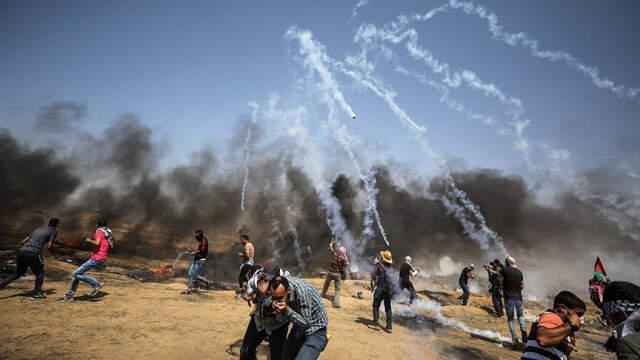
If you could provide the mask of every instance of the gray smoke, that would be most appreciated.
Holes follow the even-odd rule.
[[[251,182],[257,184],[247,188],[248,201],[244,214],[236,204],[243,184],[243,164],[240,160],[249,119],[243,115],[227,153],[215,154],[207,148],[196,152],[189,161],[169,169],[158,166],[168,151],[165,144],[154,140],[154,132],[133,115],[123,115],[101,132],[91,136],[70,126],[65,146],[39,147],[23,145],[6,130],[0,131],[0,171],[3,229],[12,229],[1,234],[1,243],[15,243],[19,233],[28,232],[46,216],[56,215],[62,218],[61,239],[72,241],[92,230],[92,223],[100,217],[108,219],[119,241],[119,256],[137,255],[174,257],[177,249],[194,246],[193,231],[202,228],[212,243],[227,249],[236,241],[238,230],[249,233],[255,243],[259,262],[275,256],[290,270],[321,270],[328,265],[327,245],[332,235],[326,221],[326,212],[314,181],[296,161],[296,140],[280,137],[269,140],[266,135],[253,138],[255,149],[251,167]],[[482,211],[489,226],[501,234],[508,249],[519,260],[529,287],[525,291],[538,294],[530,287],[560,286],[582,288],[591,271],[595,256],[601,256],[613,279],[624,280],[640,272],[635,259],[640,252],[640,242],[632,240],[595,209],[569,192],[559,192],[551,205],[540,205],[537,188],[530,188],[524,178],[489,169],[458,170],[451,174],[457,185]],[[410,254],[416,262],[431,264],[434,271],[442,257],[447,256],[457,263],[486,261],[477,243],[468,238],[459,222],[449,215],[441,202],[424,194],[446,195],[446,178],[407,177],[400,166],[379,166],[372,170],[378,190],[376,200],[390,240],[392,253],[398,260]],[[327,194],[338,201],[346,229],[355,236],[355,246],[361,248],[363,256],[373,255],[386,247],[380,233],[363,234],[368,210],[358,200],[365,191],[363,179],[336,172]],[[620,170],[603,167],[585,173],[595,188],[589,191],[615,192],[625,199],[637,194],[638,183],[620,177]],[[238,259],[234,251],[215,252],[210,274],[227,277],[236,271]],[[50,144],[59,140],[42,130],[42,144]],[[256,125],[255,134],[263,134],[265,130]]]

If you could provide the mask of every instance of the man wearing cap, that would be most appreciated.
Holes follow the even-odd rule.
[[[411,277],[415,276],[419,271],[413,267],[411,263],[412,259],[410,256],[406,256],[405,261],[400,267],[399,273],[400,291],[407,289],[409,292],[410,297],[409,302],[411,305],[417,297],[415,289],[411,281]]]
[[[474,264],[470,263],[464,268],[459,278],[459,285],[463,292],[463,293],[459,298],[458,296],[458,301],[464,306],[468,305],[468,301],[470,296],[470,291],[468,285],[469,279],[475,279],[475,274],[474,272],[475,268]]]
[[[251,317],[244,336],[240,351],[240,359],[245,360],[256,360],[256,349],[265,338],[269,338],[270,359],[275,360],[281,359],[284,346],[286,339],[289,322],[285,314],[275,312],[273,308],[271,295],[269,291],[269,283],[274,277],[284,275],[278,264],[275,260],[271,260],[266,263],[264,268],[256,268],[260,265],[254,265],[255,271],[252,277],[247,283],[247,289],[243,299],[247,301],[254,302],[256,305]]]
[[[524,315],[523,304],[522,289],[524,288],[523,275],[521,271],[517,268],[516,259],[509,255],[505,260],[506,266],[503,272],[503,287],[506,309],[508,323],[514,345],[520,343],[516,335],[514,316],[517,315],[520,327],[523,343],[527,343],[526,324]]]
[[[608,285],[604,292],[603,301],[604,316],[608,323],[614,327],[613,335],[604,346],[609,352],[615,352],[619,360],[640,359],[640,287],[632,283],[619,281],[614,281]]]
[[[380,252],[380,262],[376,265],[376,269],[372,280],[375,285],[375,288],[373,298],[373,322],[375,326],[379,326],[379,309],[382,302],[384,301],[385,312],[386,316],[386,330],[391,333],[393,319],[392,314],[391,301],[396,291],[395,277],[392,265],[393,261],[391,252],[387,250]]]

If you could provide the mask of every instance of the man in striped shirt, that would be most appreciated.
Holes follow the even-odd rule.
[[[282,359],[310,360],[317,359],[328,343],[327,334],[328,316],[320,294],[311,284],[304,280],[293,277],[278,276],[271,280],[270,287],[274,310],[279,313],[284,313],[293,326],[285,343]]]

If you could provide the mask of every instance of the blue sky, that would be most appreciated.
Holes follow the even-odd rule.
[[[240,115],[249,113],[248,101],[264,102],[272,91],[286,95],[302,68],[292,55],[298,46],[282,37],[292,25],[312,31],[316,40],[324,44],[329,55],[338,60],[360,51],[352,39],[360,23],[369,23],[381,26],[401,14],[424,13],[444,1],[418,1],[396,2],[370,0],[352,20],[352,10],[357,1],[257,1],[249,2],[227,1],[60,1],[53,3],[29,1],[4,1],[0,5],[0,125],[28,140],[38,108],[54,101],[74,101],[86,104],[89,113],[83,128],[97,133],[122,113],[135,113],[156,132],[156,136],[171,143],[169,161],[178,161],[205,144],[221,150],[228,141]],[[581,170],[624,159],[619,139],[635,138],[639,133],[640,100],[621,98],[593,86],[590,80],[561,64],[532,57],[526,49],[511,47],[491,39],[483,20],[451,11],[414,27],[420,32],[420,43],[454,68],[467,68],[522,100],[531,125],[526,129],[531,140],[570,150],[569,166]],[[525,31],[546,49],[566,51],[612,80],[633,87],[640,86],[640,43],[636,40],[640,25],[640,3],[632,1],[511,2],[483,1],[488,8],[497,14],[506,32]],[[433,146],[444,154],[464,159],[470,167],[493,167],[515,172],[524,168],[520,155],[510,150],[508,140],[450,110],[438,102],[438,94],[409,78],[396,73],[382,61],[375,73],[398,92],[397,101],[416,121],[427,126]],[[358,115],[358,121],[349,123],[355,133],[371,142],[375,142],[400,161],[423,166],[421,155],[383,102],[345,77],[337,76],[344,93]],[[456,99],[485,114],[505,114],[501,105],[465,88],[454,92]],[[399,51],[404,66],[429,75],[428,69]],[[636,169],[640,165],[637,152],[632,157]]]

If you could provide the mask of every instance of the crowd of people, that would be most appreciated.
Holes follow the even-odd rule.
[[[306,280],[293,276],[282,268],[276,260],[269,260],[262,266],[255,263],[255,249],[248,235],[242,234],[239,239],[243,250],[237,254],[242,260],[238,277],[239,295],[251,305],[250,319],[243,338],[240,353],[240,359],[255,359],[257,346],[267,340],[271,359],[317,359],[330,341],[327,331],[329,320],[324,301],[332,281],[335,287],[332,305],[339,309],[342,283],[349,278],[350,263],[347,249],[332,240],[329,244],[329,267],[321,293]],[[506,313],[513,344],[523,348],[522,360],[568,359],[576,349],[576,336],[583,325],[587,306],[578,296],[568,291],[561,291],[555,296],[552,309],[546,310],[535,319],[527,334],[523,303],[524,276],[514,257],[508,255],[503,266],[498,258],[483,267],[487,273],[495,317],[502,317]],[[598,257],[594,271],[594,276],[589,282],[590,299],[602,311],[601,322],[612,329],[612,335],[604,345],[608,351],[616,353],[618,360],[640,359],[640,287],[630,282],[610,281]],[[386,325],[383,329],[391,334],[393,327],[392,301],[407,289],[410,306],[419,298],[411,279],[421,271],[414,267],[410,256],[406,256],[396,276],[391,251],[385,250],[372,259],[371,285],[372,297],[372,326],[380,327],[380,306],[384,303]],[[46,227],[38,228],[22,240],[17,256],[16,271],[0,281],[0,290],[25,274],[29,267],[35,276],[35,288],[32,295],[33,300],[47,298],[42,289],[45,274],[42,253],[45,247],[54,254],[59,219],[51,218]],[[73,272],[70,287],[62,301],[73,301],[80,282],[90,285],[89,297],[97,296],[105,284],[85,274],[89,271],[103,269],[115,242],[106,220],[98,220],[92,237],[83,239],[94,247],[91,257]],[[202,230],[195,230],[197,249],[189,252],[194,257],[188,272],[186,294],[197,292],[198,283],[208,287],[213,283],[202,275],[207,261],[209,242]],[[477,278],[475,264],[468,264],[463,269],[457,282],[463,294],[457,298],[461,305],[468,306],[471,294],[469,281]],[[520,339],[516,332],[516,319],[519,325]]]

